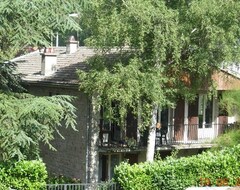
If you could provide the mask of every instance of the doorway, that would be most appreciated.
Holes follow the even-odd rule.
[[[99,167],[99,177],[100,181],[107,181],[113,178],[114,176],[114,168],[120,163],[122,158],[121,159],[121,154],[101,154],[99,160],[100,158]]]
[[[215,103],[215,99],[213,97],[209,98],[206,94],[201,94],[199,95],[198,112],[198,122],[199,126],[198,131],[198,138],[199,140],[204,139],[212,139],[214,136],[214,126],[213,124],[215,119],[214,116]]]

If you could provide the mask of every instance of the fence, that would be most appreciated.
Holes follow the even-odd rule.
[[[107,182],[105,183],[89,183],[71,184],[48,184],[47,186],[47,190],[117,190],[120,188],[117,188],[117,184],[112,182]]]

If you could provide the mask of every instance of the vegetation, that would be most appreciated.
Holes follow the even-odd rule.
[[[61,121],[65,120],[65,126],[75,128],[75,109],[71,103],[72,98],[67,96],[40,97],[36,97],[26,94],[14,94],[10,96],[1,92],[0,97],[0,122],[1,126],[0,131],[0,135],[1,159],[7,160],[11,158],[24,159],[34,159],[38,158],[39,154],[39,143],[42,142],[48,144],[52,148],[50,141],[54,139],[53,133],[56,131],[58,132],[58,128],[64,123]]]
[[[29,190],[34,190],[39,189],[37,190],[42,190],[46,189],[46,183],[45,181],[47,177],[47,173],[46,168],[43,162],[41,161],[21,161],[17,162],[10,162],[0,163],[0,189],[6,187],[10,187],[14,189]],[[3,189],[6,190],[7,188]]]
[[[210,151],[201,154],[189,157],[184,157],[177,159],[173,157],[169,157],[165,160],[159,160],[152,163],[147,162],[145,163],[136,164],[131,166],[127,163],[122,163],[115,168],[115,181],[121,185],[124,190],[145,190],[149,189],[158,190],[182,190],[192,186],[234,186],[239,185],[240,181],[240,173],[239,169],[240,165],[240,145],[219,151],[212,152]]]
[[[173,106],[178,98],[186,98],[190,100],[195,96],[197,90],[202,89],[207,86],[212,87],[211,74],[215,71],[219,69],[221,64],[235,62],[239,61],[239,38],[240,34],[239,15],[240,2],[233,0],[228,1],[210,0],[193,0],[189,1],[181,0],[172,1],[166,0],[114,0],[110,2],[107,0],[92,0],[88,2],[87,9],[83,10],[82,23],[84,28],[88,33],[89,38],[86,41],[87,44],[99,50],[100,54],[105,56],[99,56],[89,61],[89,72],[79,71],[80,82],[80,88],[96,99],[97,107],[102,106],[107,110],[105,115],[106,119],[116,121],[123,127],[125,126],[125,117],[130,109],[136,117],[141,113],[141,123],[139,129],[149,129],[148,150],[154,149],[155,136],[156,118],[155,116],[157,107]],[[147,151],[149,160],[153,160],[153,155],[154,151]],[[113,108],[112,103],[117,104]]]
[[[214,143],[216,143],[216,147],[213,147],[213,149],[217,148],[232,147],[236,145],[240,144],[240,129],[235,129],[231,130],[218,137],[214,140]]]
[[[222,93],[222,96],[220,100],[220,104],[221,110],[227,112],[229,116],[234,116],[238,118],[240,115],[240,90],[234,90],[232,91],[226,91]]]
[[[0,12],[2,16],[0,20],[0,159],[6,160],[11,159],[29,159],[38,158],[39,154],[39,142],[47,143],[52,149],[50,142],[53,138],[53,134],[64,121],[67,126],[74,128],[75,122],[75,109],[72,105],[73,98],[66,96],[42,97],[35,97],[24,93],[25,91],[21,85],[21,75],[17,74],[16,69],[16,65],[9,60],[15,56],[24,53],[29,47],[33,48],[35,47],[39,48],[50,45],[55,33],[65,32],[68,30],[79,30],[79,23],[73,18],[68,15],[71,13],[79,13],[80,9],[80,1],[76,0],[57,0],[53,2],[47,0],[37,1],[39,0],[27,1],[18,0],[10,2],[7,0],[0,1]]]
[[[214,140],[214,143],[217,145],[212,148],[213,149],[220,149],[226,147],[232,147],[236,145],[240,144],[240,125],[239,121],[240,111],[240,91],[238,90],[235,90],[231,91],[227,91],[223,92],[221,97],[219,105],[220,107],[220,112],[227,113],[228,116],[232,116],[235,117],[236,121],[235,123],[231,124],[228,125],[224,132],[225,133],[221,135]]]
[[[227,147],[233,147],[239,144],[240,144],[240,126],[239,122],[236,122],[236,123],[228,125],[228,126],[223,134],[217,137],[213,142],[215,145],[216,146],[212,147],[213,150],[217,149],[221,149]]]
[[[0,184],[0,190],[4,190],[8,189],[7,186],[1,183]]]
[[[0,12],[2,16],[0,20],[0,63],[4,60],[8,60],[12,58],[17,54],[23,51],[28,47],[38,47],[45,46],[49,45],[56,32],[60,33],[69,30],[80,30],[79,25],[74,18],[69,16],[69,14],[74,13],[79,13],[80,9],[79,0],[57,0],[53,2],[47,0],[37,1],[39,0],[26,1],[16,0],[10,3],[9,0],[2,0],[0,3]]]

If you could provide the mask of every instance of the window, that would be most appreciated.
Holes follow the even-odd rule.
[[[198,120],[199,128],[204,128],[202,127],[210,128],[212,127],[213,111],[213,100],[212,98],[208,98],[207,95],[203,94],[201,94],[199,95],[198,108]]]
[[[106,110],[102,107],[101,106],[100,115],[100,130],[102,143],[111,143],[115,141],[115,142],[119,142],[121,139],[121,132],[120,127],[117,123],[116,121],[109,119],[106,118]]]
[[[112,107],[117,108],[110,111],[114,112],[112,118],[109,118],[109,114],[108,112],[109,110],[104,109],[104,107],[101,107],[100,114],[100,137],[102,145],[104,144],[108,144],[108,145],[112,144],[116,144],[123,145],[127,144],[127,139],[133,139],[137,140],[138,138],[138,132],[137,127],[138,121],[134,114],[133,114],[131,110],[127,113],[125,120],[123,124],[125,126],[120,126],[119,123],[116,118],[120,117],[119,116],[118,111],[117,104],[112,104]]]

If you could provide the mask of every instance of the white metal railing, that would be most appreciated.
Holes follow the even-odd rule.
[[[70,184],[47,184],[47,190],[117,190],[117,184],[112,182],[104,182],[100,183],[88,183]]]
[[[156,141],[157,139],[156,145],[167,144],[191,144],[208,143],[206,142],[211,143],[213,139],[222,134],[225,129],[226,129],[227,125],[223,124],[207,124],[199,126],[198,124],[190,124],[186,125],[170,125],[166,128],[167,132],[166,137],[165,136],[161,136],[161,130],[157,131],[156,136]]]

